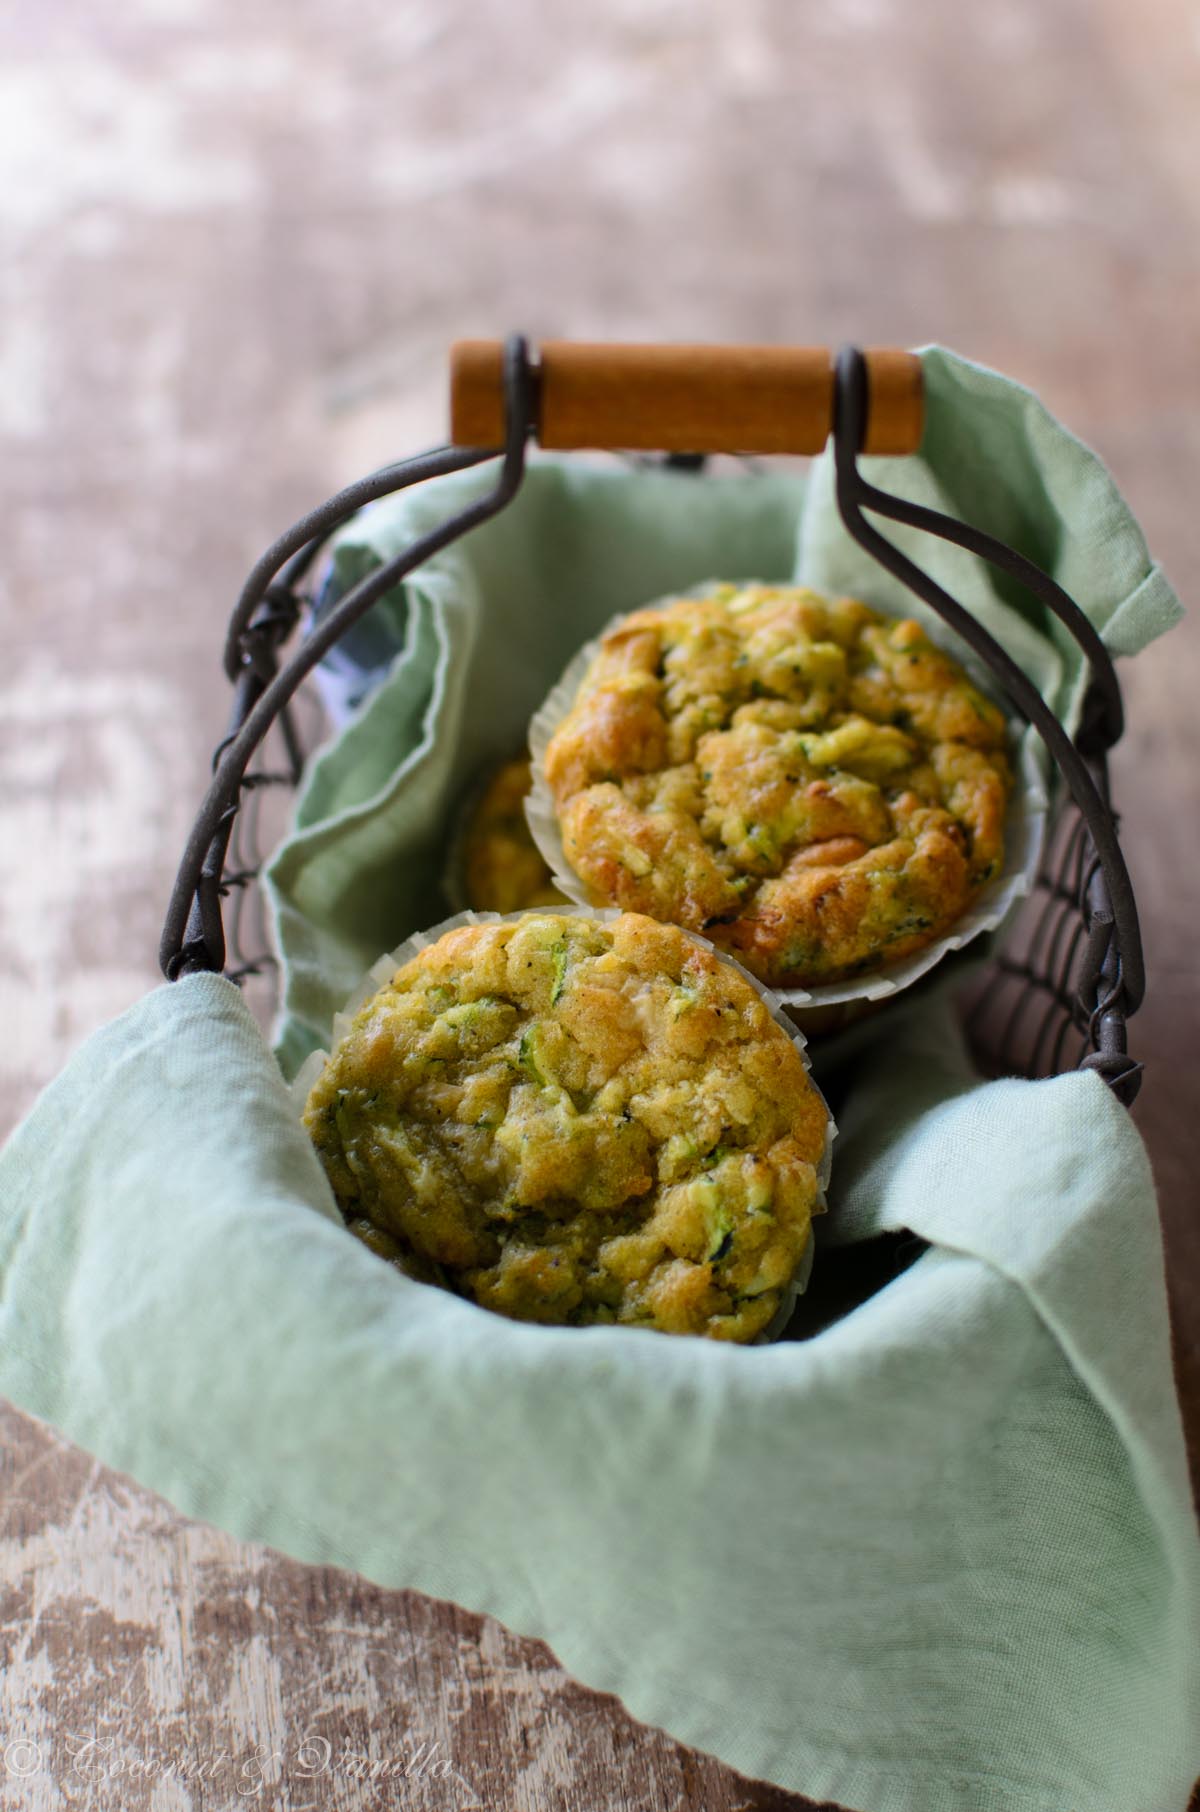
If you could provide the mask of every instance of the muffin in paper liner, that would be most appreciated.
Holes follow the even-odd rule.
[[[985,933],[997,930],[1033,888],[1044,839],[1049,808],[1046,755],[1035,730],[1010,721],[1008,743],[1014,783],[1005,818],[1003,869],[996,878],[986,883],[945,934],[908,956],[842,980],[771,989],[797,1025],[814,1035],[837,1029],[874,1010],[925,976],[945,957]],[[545,776],[545,757],[550,740],[573,707],[580,685],[606,637],[633,615],[687,598],[703,598],[724,585],[713,581],[613,616],[597,636],[579,649],[531,721],[529,739],[534,782],[525,807],[533,839],[550,868],[555,885],[574,903],[596,907],[611,904],[596,897],[567,861],[553,797]],[[954,657],[975,686],[1001,708],[994,683],[968,651],[953,650],[949,631],[937,644]],[[882,616],[894,615],[871,605]]]
[[[447,904],[453,912],[495,910],[501,912],[555,909],[572,903],[553,882],[543,856],[533,843],[523,805],[530,783],[528,752],[524,749],[492,760],[478,771],[454,808],[451,833],[441,874],[441,886]],[[520,868],[504,888],[512,904],[495,899],[498,888],[477,877],[474,892],[492,892],[492,901],[472,903],[471,862],[473,840],[491,829],[502,837],[506,835],[502,818],[484,818],[485,809],[497,806],[499,792],[516,777],[516,769],[525,770],[526,784],[522,793],[520,826],[528,842],[526,847],[509,847],[507,864],[511,870],[514,853]],[[503,867],[503,845],[494,852]],[[536,857],[537,874],[527,858]]]
[[[801,1057],[808,1085],[825,1115],[824,1143],[816,1175],[816,1194],[810,1213],[808,1238],[789,1283],[781,1287],[781,1300],[769,1323],[744,1344],[760,1344],[778,1339],[785,1331],[800,1293],[808,1286],[815,1243],[810,1219],[825,1210],[832,1165],[832,1148],[837,1129],[823,1096],[813,1079],[804,1037],[786,1011],[782,1000],[733,958],[696,933],[676,928],[713,958],[732,969],[764,1003],[772,1019]],[[573,917],[605,924],[624,916],[617,908],[600,909],[568,904],[506,914],[466,911],[411,936],[393,951],[380,957],[334,1019],[331,1031],[331,1050],[336,1050],[361,1008],[391,981],[397,970],[448,933],[465,926],[520,923],[529,919]],[[298,1113],[302,1113],[331,1055],[320,1049],[307,1058],[289,1088]],[[590,1325],[635,1326],[640,1324],[616,1322]]]

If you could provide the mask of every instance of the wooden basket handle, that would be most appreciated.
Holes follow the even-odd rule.
[[[822,450],[831,432],[834,384],[832,356],[828,349],[766,346],[626,345],[547,341],[537,350],[538,441],[545,448],[810,455]],[[868,409],[864,454],[910,454],[919,448],[925,423],[921,362],[915,354],[897,349],[867,349]],[[451,350],[451,440],[462,447],[498,447],[504,442],[503,346],[501,341],[457,342]]]

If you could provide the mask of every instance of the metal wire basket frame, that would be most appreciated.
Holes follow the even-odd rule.
[[[1016,712],[1036,727],[1066,785],[1031,900],[976,991],[967,1026],[977,1058],[986,1073],[1043,1076],[1078,1066],[1096,1070],[1126,1106],[1137,1094],[1143,1068],[1127,1051],[1126,1022],[1142,1002],[1145,980],[1136,902],[1110,801],[1106,755],[1124,729],[1121,693],[1112,662],[1091,622],[1053,579],[1014,550],[968,524],[880,491],[858,469],[867,423],[869,370],[861,350],[848,346],[838,354],[834,374],[833,435],[838,510],[850,535],[884,568],[930,606],[988,667]],[[506,506],[520,486],[537,421],[538,371],[522,336],[511,336],[504,350],[504,447],[444,447],[386,467],[339,492],[276,540],[251,571],[230,618],[223,659],[233,696],[228,728],[213,757],[213,777],[189,836],[169,903],[160,946],[160,964],[169,981],[199,970],[223,972],[239,983],[274,963],[261,923],[258,949],[244,949],[242,921],[261,866],[254,829],[262,789],[297,785],[306,755],[294,705],[301,684],[345,632],[419,565]],[[1079,728],[1073,740],[1019,667],[977,620],[866,519],[867,511],[955,543],[1011,576],[1064,624],[1080,646],[1091,671]],[[364,578],[316,619],[282,666],[281,653],[311,601],[304,588],[318,555],[334,532],[367,503],[419,482],[498,460],[495,482],[483,495]],[[270,732],[278,734],[280,760],[264,759]],[[684,449],[669,449],[671,463],[697,465]],[[229,899],[229,942],[222,912]]]

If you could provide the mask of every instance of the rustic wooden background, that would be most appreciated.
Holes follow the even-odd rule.
[[[0,456],[5,508],[0,685],[0,1061],[4,1120],[11,1123],[88,1032],[152,985],[160,912],[225,702],[216,657],[222,620],[247,564],[278,528],[345,478],[441,437],[444,350],[451,337],[510,328],[586,336],[943,342],[1022,377],[1108,458],[1185,600],[1200,578],[1200,22],[1189,0],[1011,0],[965,13],[958,1],[604,0],[577,10],[540,0],[360,0],[352,11],[311,0],[127,0],[119,7],[13,0],[0,14]],[[246,1799],[268,1807],[693,1808],[782,1812],[803,1802],[750,1782],[644,1728],[567,1677],[545,1649],[450,1607],[294,1564],[191,1523],[14,1411],[2,1411],[0,1807],[216,1812]],[[1196,960],[1199,634],[1194,620],[1125,673],[1132,727],[1115,770],[1148,936],[1152,991],[1134,1032],[1149,1075],[1138,1113],[1161,1181],[1184,1397],[1199,1406],[1197,1176],[1200,1172],[1200,966]]]

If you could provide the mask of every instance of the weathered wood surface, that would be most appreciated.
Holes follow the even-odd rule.
[[[328,8],[310,0],[139,0],[115,10],[66,1],[0,14],[0,471],[7,502],[0,681],[0,1085],[11,1122],[85,1034],[151,985],[160,912],[225,702],[216,657],[222,617],[251,557],[297,511],[369,465],[440,438],[447,343],[524,324],[533,334],[949,344],[1024,378],[1108,458],[1185,598],[1200,574],[1200,386],[1195,301],[1200,285],[1200,62],[1186,0],[1021,0],[964,14],[952,0],[832,0],[822,7],[631,0],[575,11],[537,0],[481,8],[450,0]],[[563,1674],[546,1650],[450,1607],[293,1564],[192,1524],[12,1411],[4,1412],[0,1538],[0,1807],[215,1811],[235,1804],[264,1757],[264,1806],[566,1808],[800,1806],[646,1730]],[[1184,1395],[1199,1423],[1200,962],[1196,959],[1199,635],[1194,621],[1125,672],[1132,725],[1115,771],[1147,931],[1152,989],[1133,1036],[1149,1072],[1139,1114],[1161,1181]]]

